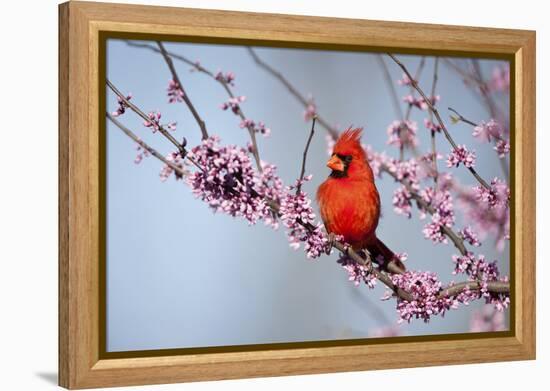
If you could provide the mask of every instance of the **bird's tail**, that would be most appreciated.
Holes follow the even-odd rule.
[[[385,245],[381,240],[376,237],[374,242],[366,247],[371,253],[375,260],[380,255],[384,260],[384,267],[388,268],[387,267],[390,263],[394,264],[404,271],[407,269],[400,259],[396,256],[394,252]]]

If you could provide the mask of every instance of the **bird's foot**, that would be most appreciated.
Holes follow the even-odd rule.
[[[325,252],[328,255],[330,255],[335,243],[337,240],[337,236],[333,233],[329,233],[328,236],[328,240],[326,245]]]

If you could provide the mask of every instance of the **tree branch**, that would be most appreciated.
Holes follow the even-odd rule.
[[[296,191],[296,195],[300,194],[303,180],[304,178],[305,173],[307,156],[309,147],[315,132],[315,128],[316,116],[314,116],[312,120],[312,125],[310,133],[304,150],[303,155],[301,170],[300,176],[297,184]]]
[[[182,93],[182,98],[192,114],[200,128],[202,135],[202,139],[205,140],[209,137],[204,120],[200,116],[195,108],[183,86],[175,68],[172,60],[166,51],[162,42],[157,41],[160,51],[164,59],[167,64],[170,71],[173,79],[177,84]]]
[[[220,84],[224,89],[230,98],[236,98],[229,84],[222,78],[216,78],[216,75],[211,71],[196,62],[194,62],[184,56],[166,50],[162,50],[146,43],[137,43],[126,40],[126,44],[133,47],[144,48],[163,55],[165,59],[169,59],[172,62],[171,58],[176,59],[186,64],[191,66],[196,70],[208,76]],[[261,173],[262,169],[255,129],[252,125],[247,125],[246,127],[249,133],[253,149],[253,154],[257,168]],[[244,121],[247,118],[244,113],[240,105],[236,114]],[[203,134],[203,140],[204,138],[204,132]]]
[[[459,148],[448,131],[438,111],[434,106],[431,100],[425,94],[416,81],[412,77],[410,73],[404,64],[399,61],[393,54],[387,53],[389,57],[393,59],[396,63],[405,73],[411,80],[412,85],[415,89],[422,97],[429,108],[436,118],[446,138],[455,151]],[[467,167],[467,168],[478,182],[484,187],[490,191],[490,187],[488,184],[477,172],[473,167]]]
[[[108,119],[128,136],[142,148],[171,168],[181,177],[185,177],[186,173],[181,167],[166,159],[163,155],[153,148],[146,143],[134,133],[109,113],[107,111],[106,115]]]

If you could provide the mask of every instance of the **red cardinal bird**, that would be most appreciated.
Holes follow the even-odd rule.
[[[320,186],[317,193],[317,200],[320,207],[320,212],[327,232],[337,235],[342,235],[345,242],[351,245],[354,250],[359,251],[367,249],[375,258],[381,254],[386,262],[393,262],[404,270],[404,266],[390,249],[376,237],[376,229],[378,225],[381,210],[379,193],[374,182],[374,176],[365,152],[360,143],[362,128],[354,129],[350,128],[343,132],[334,146],[332,155],[327,164],[332,171],[327,179]]]

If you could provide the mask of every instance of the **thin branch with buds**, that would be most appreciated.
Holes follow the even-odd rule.
[[[125,41],[128,46],[147,49],[163,55],[166,61],[172,63],[172,58],[191,66],[195,70],[208,76],[219,83],[224,89],[230,98],[236,98],[228,82],[221,78],[216,78],[216,75],[211,71],[201,65],[197,62],[194,62],[184,56],[168,51],[163,48],[160,49],[149,44],[145,43],[138,43],[130,41]],[[259,151],[256,135],[256,131],[252,125],[246,125],[247,130],[248,130],[252,145],[252,151],[255,161],[257,167],[260,172],[262,171],[261,161]],[[247,119],[241,107],[239,106],[236,114],[240,117],[243,122]],[[201,127],[203,138],[208,137],[206,130]]]
[[[189,109],[198,125],[201,131],[203,141],[209,137],[205,122],[200,116],[197,111],[184,88],[178,75],[172,60],[166,51],[162,42],[158,41],[157,43],[159,47],[161,53],[172,75],[173,80],[177,83],[177,88],[181,89],[182,95],[181,97]]]
[[[390,53],[387,53],[389,57],[393,59],[396,64],[400,67],[411,80],[412,85],[415,89],[422,97],[429,108],[436,118],[446,138],[456,152],[458,148],[456,143],[448,131],[438,111],[434,106],[432,100],[427,97],[416,81],[412,77],[409,71],[405,65],[394,55]],[[477,181],[486,189],[490,190],[490,186],[488,184],[477,172],[473,167],[467,167],[467,168]]]
[[[317,118],[315,115],[312,120],[312,125],[310,133],[308,137],[306,145],[303,154],[300,176],[297,185],[296,190],[296,194],[300,194],[304,178],[306,168],[306,164],[307,156],[309,148],[310,145],[315,132],[315,123]]]
[[[376,267],[369,253],[365,253],[364,257],[345,244],[337,240],[332,245],[340,252],[362,266],[373,276],[389,288],[399,299],[409,302],[414,301],[414,296],[410,293],[396,285],[388,273],[395,274],[401,274],[405,272],[391,263],[382,271],[382,266]],[[462,294],[465,290],[478,291],[485,289],[489,292],[497,294],[510,293],[510,284],[505,281],[490,281],[472,280],[459,283],[452,283],[438,292],[440,298],[452,297]],[[172,167],[171,163],[159,153],[142,141],[131,131],[107,113],[107,117],[129,137],[155,157],[169,166],[179,173],[178,166]],[[408,180],[398,180],[397,175],[384,165],[380,169],[387,172],[404,185],[417,203],[420,208],[431,214],[435,213],[434,209],[414,190]],[[125,98],[108,79],[107,84],[123,103],[147,122],[151,119],[136,106]],[[206,171],[186,154],[185,143],[179,144],[176,139],[159,124],[159,132],[177,147],[182,157],[188,157],[202,172]],[[444,234],[451,239],[462,255],[466,255],[468,253],[464,245],[464,240],[448,227],[442,227]],[[308,150],[314,134],[315,123],[318,118],[314,117],[310,134],[304,151],[300,177],[298,184],[299,187],[304,177]],[[413,86],[424,99],[440,122],[441,127],[445,129],[437,111],[418,86],[415,80],[411,78],[405,67],[405,72],[412,82]],[[280,205],[273,200],[266,199],[274,214],[280,217]],[[308,222],[299,223],[311,233],[319,228]],[[334,129],[324,125],[329,132]],[[390,54],[399,65],[401,63]],[[298,91],[292,87],[289,91]],[[304,99],[304,105],[309,104]],[[297,194],[301,193],[298,188]],[[250,52],[255,55],[254,51]]]

